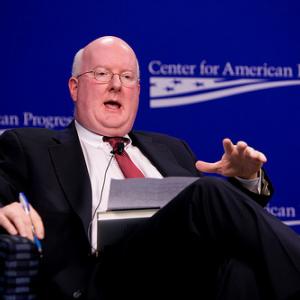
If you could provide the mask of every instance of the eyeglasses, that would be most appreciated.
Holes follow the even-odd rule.
[[[89,73],[93,73],[94,77],[99,83],[104,83],[102,84],[108,83],[112,80],[114,75],[118,75],[120,80],[122,84],[123,85],[127,87],[134,87],[135,85],[139,80],[139,79],[135,73],[130,71],[128,71],[118,74],[120,73],[113,73],[110,71],[106,69],[102,68],[97,68],[94,70],[88,71],[80,74],[76,76],[77,79],[82,76]]]

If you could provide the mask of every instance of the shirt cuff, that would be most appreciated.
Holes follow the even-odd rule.
[[[252,179],[246,179],[239,177],[236,176],[235,178],[241,183],[244,188],[248,189],[248,190],[257,194],[261,194],[262,176],[262,172],[260,169],[259,174],[260,175],[256,178]]]

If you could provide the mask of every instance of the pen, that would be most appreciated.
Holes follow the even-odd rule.
[[[19,194],[19,200],[25,212],[29,217],[31,222],[31,226],[34,240],[34,243],[37,249],[40,253],[42,253],[42,249],[40,240],[38,239],[36,235],[34,226],[32,220],[30,212],[30,207],[29,202],[26,197],[24,193],[22,192],[20,193]]]

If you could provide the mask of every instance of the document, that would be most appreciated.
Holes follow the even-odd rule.
[[[108,210],[105,212],[98,212],[97,217],[98,223],[97,228],[98,232],[97,241],[98,251],[100,251],[106,246],[117,242],[132,231],[137,226],[152,216],[180,193],[186,187],[200,178],[197,177],[167,177],[162,179],[150,178],[137,178],[117,180],[112,178],[108,203]]]

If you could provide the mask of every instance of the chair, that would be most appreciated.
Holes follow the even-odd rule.
[[[34,245],[29,239],[19,236],[15,236],[4,234],[0,234],[0,300],[37,300],[36,292],[37,284],[37,278],[39,266],[39,254]]]

